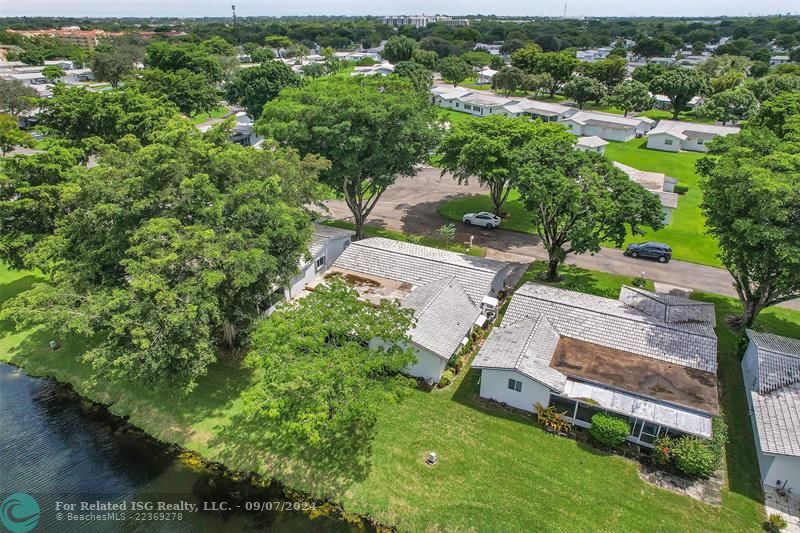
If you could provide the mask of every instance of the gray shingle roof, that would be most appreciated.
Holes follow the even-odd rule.
[[[448,361],[458,348],[480,314],[480,310],[474,305],[455,277],[451,276],[417,287],[403,299],[402,306],[413,309],[416,323],[410,333],[413,342]]]
[[[747,335],[757,349],[758,382],[755,390],[750,392],[760,446],[763,452],[778,454],[800,456],[800,340],[751,330],[746,330]]]
[[[560,335],[708,372],[716,373],[717,361],[717,341],[712,325],[705,322],[690,322],[668,323],[619,301],[528,282],[520,288],[514,295],[504,317],[503,324],[511,324],[543,314]]]
[[[714,305],[710,303],[697,301],[681,295],[655,292],[629,286],[622,286],[620,293],[619,300],[628,305],[666,322],[672,323],[695,322],[705,322],[715,326],[716,322]]]
[[[309,251],[312,257],[316,256],[325,245],[329,241],[336,238],[356,235],[353,231],[319,224],[315,224],[314,231],[309,247]]]
[[[765,394],[760,394],[756,391],[750,391],[759,441],[761,450],[768,453],[796,456],[800,456],[800,383],[796,383]]]
[[[454,275],[474,304],[479,304],[484,296],[490,293],[492,282],[499,273],[508,267],[507,263],[437,249],[410,243],[380,238],[370,238],[352,243],[335,262],[335,266],[352,271],[409,283],[413,285],[424,285]]]
[[[560,337],[558,333],[543,315],[537,315],[528,320],[519,321],[506,327],[495,328],[490,334],[471,365],[475,368],[512,369],[561,393],[567,380],[565,375],[549,366]]]

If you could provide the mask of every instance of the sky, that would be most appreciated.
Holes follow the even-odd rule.
[[[0,16],[93,16],[97,17],[130,16],[145,17],[149,16],[216,17],[229,15],[231,3],[236,3],[238,16],[336,15],[443,14],[449,15],[487,13],[515,16],[561,16],[564,9],[564,0],[506,0],[499,5],[483,0],[324,0],[294,0],[290,2],[269,2],[262,0],[0,0]],[[567,0],[567,16],[735,16],[786,13],[800,13],[799,0],[591,0]]]

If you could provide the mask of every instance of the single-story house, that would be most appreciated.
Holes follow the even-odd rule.
[[[365,76],[378,75],[386,76],[394,72],[394,65],[388,61],[384,61],[370,66],[356,66],[350,76],[357,76],[361,75]]]
[[[644,117],[624,117],[619,115],[594,111],[578,111],[572,115],[559,120],[572,133],[578,136],[596,136],[608,141],[627,141],[647,133],[656,122],[651,119]]]
[[[257,134],[254,129],[254,123],[251,117],[242,111],[236,113],[235,118],[236,122],[235,122],[230,141],[245,146],[259,146],[263,141],[263,137]]]
[[[647,148],[675,152],[682,150],[707,152],[706,143],[717,137],[738,133],[741,129],[737,127],[712,125],[668,120],[660,120],[657,126],[647,133]]]
[[[666,95],[656,94],[654,95],[650,93],[653,97],[655,101],[654,105],[654,109],[665,110],[671,109],[672,105],[670,99]],[[693,96],[690,100],[686,105],[686,109],[693,109],[697,106],[702,103],[703,99],[701,96]]]
[[[401,305],[414,311],[415,323],[409,333],[417,361],[407,369],[410,375],[435,382],[439,381],[449,362],[466,340],[482,313],[484,297],[496,297],[504,287],[511,267],[508,263],[456,253],[409,243],[380,238],[368,238],[349,245],[317,283],[334,276],[341,276],[356,286],[364,300],[375,302],[388,298],[400,300]],[[382,341],[375,338],[373,345],[380,345]]]
[[[557,122],[575,114],[577,111],[575,108],[555,103],[543,102],[526,98],[520,98],[511,103],[503,107],[505,114],[511,117],[517,117],[524,116],[533,119],[537,119],[546,122]]]
[[[769,62],[770,66],[775,66],[791,62],[790,56],[786,55],[775,55],[770,58]]]
[[[493,83],[493,79],[495,75],[499,71],[487,67],[483,67],[477,74],[477,84],[487,84],[491,85]]]
[[[504,113],[504,107],[510,103],[509,98],[486,92],[475,91],[461,96],[455,103],[455,109],[477,116],[485,116],[495,114]]]
[[[581,137],[577,140],[576,144],[576,148],[586,151],[593,151],[604,155],[605,146],[609,144],[608,142],[601,138],[596,136],[589,136],[587,137]]]
[[[628,420],[631,428],[629,441],[649,448],[658,435],[712,437],[712,418],[719,413],[717,382],[717,343],[713,305],[670,294],[652,292],[632,287],[623,287],[617,300],[590,295],[528,282],[514,294],[499,327],[494,328],[471,365],[480,371],[480,396],[533,413],[535,404],[555,406],[565,419],[580,427],[591,427],[591,417],[598,412],[607,412]]]
[[[770,334],[747,330],[749,341],[742,363],[743,376],[757,449],[757,454],[762,480],[767,487],[800,490],[800,339],[788,338]]]
[[[501,113],[511,117],[527,117],[531,119],[537,119],[547,122],[555,122],[572,115],[578,111],[574,108],[556,103],[542,102],[522,97],[505,97],[492,92],[472,90],[461,87],[443,86],[432,87],[432,103],[441,107],[469,113],[478,116],[484,116]]]
[[[674,192],[674,188],[677,183],[677,179],[667,176],[662,173],[642,171],[618,162],[613,162],[613,165],[627,174],[630,178],[658,196],[661,202],[664,217],[663,221],[666,226],[671,220],[672,212],[677,208],[679,195]]]

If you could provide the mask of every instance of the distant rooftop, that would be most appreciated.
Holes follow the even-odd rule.
[[[739,132],[741,128],[729,126],[723,126],[704,124],[667,120],[660,120],[655,128],[646,133],[649,135],[666,134],[677,138],[681,140],[685,140],[690,137],[709,139],[719,135],[723,136]]]

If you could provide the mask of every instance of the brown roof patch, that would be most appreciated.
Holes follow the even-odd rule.
[[[571,377],[581,378],[644,396],[696,409],[705,412],[715,414],[719,412],[716,376],[712,373],[666,362],[635,354],[566,337],[562,337],[555,350],[550,366]]]

